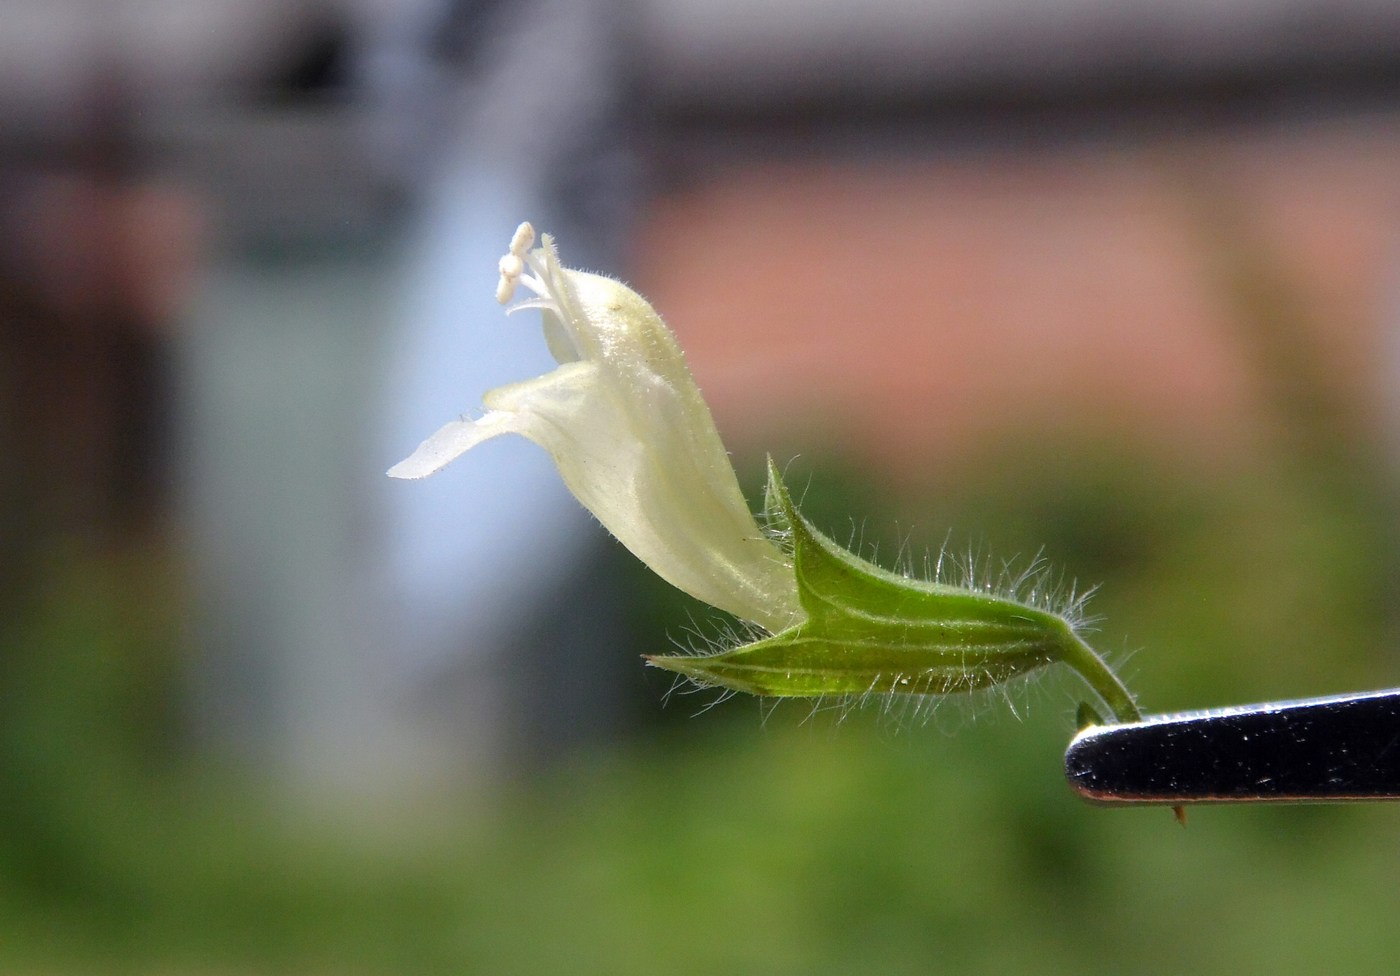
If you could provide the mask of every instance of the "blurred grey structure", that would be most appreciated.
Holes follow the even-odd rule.
[[[564,234],[576,261],[615,267],[626,210],[625,163],[586,169],[599,155],[619,154],[622,94],[605,3],[537,3],[528,17],[493,4],[443,5],[433,19],[411,6],[377,12],[349,25],[343,79],[332,109],[304,99],[299,129],[287,132],[294,112],[276,106],[207,156],[233,164],[220,182],[235,237],[224,245],[189,329],[194,510],[208,602],[207,714],[236,703],[219,726],[261,738],[256,751],[278,754],[299,781],[389,793],[497,766],[506,757],[584,739],[618,712],[608,693],[622,644],[603,580],[590,599],[578,599],[573,581],[601,537],[531,444],[507,444],[420,484],[390,483],[382,471],[448,419],[477,407],[483,390],[553,368],[536,329],[505,320],[491,295],[502,238],[526,214]],[[593,694],[566,693],[518,636],[527,633],[546,648],[566,644],[572,653],[557,668]],[[449,45],[454,10],[469,18],[457,29],[486,37],[460,53]],[[258,397],[219,385],[259,374],[276,386]],[[550,78],[535,67],[552,52],[567,69]],[[248,180],[247,161],[263,158],[274,168]],[[250,675],[268,678],[237,697],[228,693]],[[229,614],[225,599],[239,594],[255,602]],[[268,446],[278,443],[285,466],[269,465]],[[563,710],[573,728],[549,731]],[[282,187],[277,206],[267,206],[270,187]]]
[[[1400,10],[1391,0],[933,0],[919,3],[879,0],[856,5],[832,0],[713,0],[646,0],[639,7],[645,74],[660,96],[675,103],[749,110],[853,97],[863,102],[937,100],[977,92],[1031,100],[1070,90],[1087,97],[1122,87],[1203,86],[1307,71],[1319,77],[1395,71]]]
[[[13,11],[2,69],[17,96],[0,106],[18,164],[47,165],[84,138],[88,102],[111,82],[127,93],[118,118],[136,179],[166,179],[189,189],[203,213],[205,255],[173,340],[175,436],[171,457],[191,553],[197,608],[196,716],[206,738],[286,773],[287,782],[330,797],[411,796],[420,787],[495,767],[524,751],[551,752],[615,724],[622,649],[613,583],[579,571],[606,544],[601,532],[557,481],[547,457],[526,442],[499,445],[421,485],[389,481],[382,472],[441,424],[478,406],[482,391],[553,367],[537,328],[523,318],[508,322],[493,299],[497,260],[516,223],[529,216],[567,240],[571,262],[617,269],[633,191],[624,84],[610,3],[542,1],[521,6],[495,3],[91,5],[84,9],[31,5]]]
[[[1052,136],[1075,105],[1169,121],[1184,100],[1340,98],[1394,107],[1400,80],[1400,5],[1390,0],[970,0],[838,2],[834,0],[544,0],[513,4],[492,0],[122,0],[81,4],[9,0],[0,37],[0,148],[10,169],[32,168],[83,137],[83,120],[114,78],[121,83],[134,168],[190,187],[203,205],[208,257],[175,341],[178,445],[172,457],[190,527],[201,606],[200,712],[212,736],[284,765],[290,780],[389,792],[499,760],[515,736],[549,746],[606,724],[616,709],[611,667],[629,667],[605,583],[581,598],[576,569],[595,555],[601,539],[532,444],[494,443],[423,484],[390,483],[381,472],[449,418],[475,408],[484,389],[550,368],[532,322],[503,319],[491,299],[497,256],[516,221],[528,217],[559,235],[571,264],[625,273],[628,218],[646,188],[713,154],[739,156],[757,143],[801,154],[834,134],[859,153],[881,126],[910,140],[957,139],[1019,114]],[[568,630],[569,687],[514,683],[529,649],[564,645],[549,628]]]

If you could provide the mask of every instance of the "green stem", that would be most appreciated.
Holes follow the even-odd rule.
[[[1077,635],[1069,633],[1064,660],[1097,694],[1120,722],[1135,722],[1141,720],[1141,713],[1128,690],[1100,656]]]

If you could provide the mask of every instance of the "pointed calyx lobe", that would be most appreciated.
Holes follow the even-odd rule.
[[[1127,692],[1062,615],[1008,597],[934,581],[915,580],[882,569],[850,553],[813,528],[796,509],[776,467],[769,461],[767,495],[770,531],[786,539],[792,553],[799,598],[806,619],[772,636],[714,655],[652,657],[650,663],[682,674],[697,682],[763,696],[798,697],[889,695],[943,695],[992,687],[1061,661],[1076,669],[1120,718],[1136,717]]]

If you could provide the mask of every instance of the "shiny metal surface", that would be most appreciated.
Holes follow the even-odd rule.
[[[1153,716],[1141,722],[1089,727],[1076,736],[1066,751],[1065,766],[1069,784],[1087,800],[1100,804],[1289,803],[1400,800],[1400,688],[1347,695]]]

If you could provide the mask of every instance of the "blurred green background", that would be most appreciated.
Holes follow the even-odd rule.
[[[1060,766],[1082,690],[1063,674],[938,708],[927,723],[683,694],[637,656],[722,633],[723,621],[664,585],[565,506],[540,506],[501,592],[473,590],[501,564],[462,577],[463,628],[414,658],[439,618],[381,608],[391,515],[447,503],[442,530],[491,520],[555,476],[492,446],[457,464],[441,496],[383,483],[382,470],[478,396],[475,376],[525,326],[478,319],[444,293],[449,338],[415,360],[447,363],[425,405],[385,373],[410,338],[414,295],[448,279],[486,300],[513,220],[540,212],[578,263],[632,274],[679,332],[753,500],[770,451],[815,524],[887,565],[945,548],[1024,562],[1037,555],[1096,595],[1097,641],[1152,712],[1400,685],[1400,495],[1395,442],[1400,56],[1393,14],[1337,1],[1320,33],[1288,3],[1164,4],[1150,24],[1103,5],[1052,4],[1044,21],[1000,2],[968,20],[953,5],[885,3],[806,17],[794,2],[579,4],[190,3],[182,20],[157,3],[76,25],[27,0],[28,21],[0,40],[11,82],[0,105],[0,973],[244,974],[1391,972],[1400,953],[1400,812],[1393,806],[1193,809],[1183,831],[1166,810],[1100,810],[1068,791]],[[379,755],[404,696],[424,724]],[[442,243],[484,238],[488,262]]]
[[[1077,690],[1055,681],[1013,693],[1020,721],[995,699],[970,710],[949,702],[927,727],[898,727],[861,712],[840,724],[793,704],[766,715],[746,700],[692,718],[698,699],[681,697],[639,733],[515,775],[489,810],[469,795],[446,795],[405,821],[347,823],[288,808],[254,777],[194,763],[159,733],[172,719],[181,590],[163,551],[106,554],[61,547],[47,554],[41,597],[7,629],[26,654],[6,661],[3,728],[2,948],[6,972],[346,972],[1083,972],[1386,971],[1398,951],[1394,807],[1197,808],[1182,831],[1165,810],[1105,811],[1084,806],[1065,789],[1059,766]],[[1376,687],[1393,680],[1390,553],[1371,544],[1387,527],[1358,518],[1354,500],[1319,488],[1306,465],[1284,477],[1263,470],[1218,484],[1178,483],[1128,454],[1076,457],[1068,447],[1036,466],[1024,451],[956,478],[961,494],[940,496],[933,524],[956,524],[1005,552],[1041,539],[1071,573],[1106,582],[1096,600],[1109,652],[1143,649],[1124,665],[1148,708],[1201,706],[1269,696]],[[832,465],[813,475],[806,505],[815,515],[862,513],[868,545],[895,513]],[[657,646],[686,625],[686,608],[616,555],[646,612],[637,621],[640,646]],[[1039,484],[1033,495],[999,486]]]

